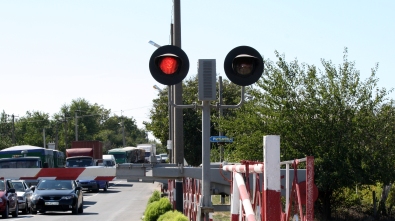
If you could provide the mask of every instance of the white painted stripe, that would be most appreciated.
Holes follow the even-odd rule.
[[[3,168],[1,169],[0,170],[0,177],[2,177],[10,179],[18,179],[21,177],[34,177],[38,174],[41,169],[42,168]]]
[[[245,173],[246,171],[246,166],[244,165],[225,165],[227,166],[223,166],[223,170],[226,171],[235,171],[241,173]],[[249,172],[262,173],[263,173],[264,169],[264,165],[262,164],[255,164],[253,165],[249,165]]]
[[[233,174],[232,191],[231,196],[231,214],[239,214],[240,201],[239,200],[240,197],[238,188],[237,184],[235,180],[235,172],[231,173]]]
[[[240,195],[246,216],[247,218],[248,216],[248,221],[255,221],[255,215],[252,206],[244,181],[243,177],[238,173],[235,173],[235,180],[237,184]]]
[[[280,136],[274,135],[270,135],[268,136],[264,136],[263,140],[264,142],[264,190],[268,190],[281,191],[280,160]]]

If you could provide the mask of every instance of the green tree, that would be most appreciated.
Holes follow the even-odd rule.
[[[53,134],[49,127],[50,123],[49,115],[46,113],[35,111],[33,112],[27,111],[25,116],[19,118],[15,125],[15,133],[17,144],[22,145],[29,145],[43,147],[44,143],[44,132],[46,140],[52,140]]]
[[[359,71],[355,70],[355,63],[347,60],[347,52],[345,50],[343,64],[336,66],[330,61],[322,60],[323,70],[318,70],[315,65],[299,64],[297,60],[287,63],[284,56],[277,53],[278,62],[266,61],[264,74],[257,84],[258,88],[251,90],[252,99],[235,112],[235,116],[229,116],[220,121],[219,128],[234,138],[235,142],[227,146],[228,150],[232,150],[232,159],[236,161],[241,159],[256,160],[262,160],[262,136],[271,134],[280,135],[281,139],[281,160],[287,160],[309,156],[315,156],[315,175],[316,183],[319,188],[319,199],[317,208],[325,214],[326,218],[330,218],[332,205],[334,199],[333,192],[343,187],[351,187],[357,184],[368,184],[383,178],[380,174],[372,176],[372,170],[379,170],[388,171],[377,162],[372,162],[371,153],[374,152],[390,164],[394,160],[376,147],[384,148],[379,143],[377,137],[379,132],[371,130],[378,125],[377,112],[387,100],[388,91],[384,89],[376,89],[378,80],[375,76],[378,67],[373,69],[370,77],[363,82],[360,78]],[[392,144],[388,143],[387,148],[393,148]]]
[[[100,140],[95,137],[99,132],[101,128],[101,124],[108,119],[111,111],[106,109],[102,106],[97,104],[92,104],[88,101],[79,97],[78,99],[72,101],[70,105],[65,104],[61,108],[60,112],[54,115],[54,119],[59,122],[63,122],[62,128],[59,133],[60,141],[64,141],[59,143],[60,149],[64,150],[70,147],[71,142],[76,140],[76,135],[75,124],[77,123],[78,136],[78,140]],[[109,148],[106,146],[108,145],[105,141],[105,148]]]
[[[0,149],[3,149],[9,147],[13,145],[12,140],[12,122],[9,121],[9,115],[6,114],[5,111],[3,111],[0,116]]]
[[[123,132],[125,135],[125,146],[135,146],[138,144],[147,142],[147,135],[146,131],[137,127],[136,122],[133,118],[129,118],[124,116],[119,116],[115,115],[110,117],[102,123],[100,131],[96,136],[97,139],[102,140],[109,142],[106,146],[110,149],[114,148],[123,147]]]

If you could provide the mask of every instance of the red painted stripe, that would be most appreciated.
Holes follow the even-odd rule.
[[[42,168],[36,176],[36,180],[39,177],[56,177],[57,180],[76,180],[85,169],[86,168]]]
[[[231,214],[231,221],[238,221],[239,219],[239,214]]]
[[[111,181],[114,180],[115,176],[98,176],[94,179],[97,180]]]
[[[272,221],[280,221],[281,219],[281,193],[280,191],[270,190],[265,190],[264,193],[264,206],[263,204],[264,209],[265,219],[263,220]]]

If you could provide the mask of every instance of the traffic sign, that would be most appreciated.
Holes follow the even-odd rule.
[[[226,136],[211,136],[210,138],[210,142],[233,142],[233,138],[230,138]]]

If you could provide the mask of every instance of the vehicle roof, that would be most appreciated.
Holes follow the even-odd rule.
[[[34,160],[41,160],[41,158],[40,157],[30,156],[26,156],[28,157],[24,157],[10,158],[1,158],[0,161],[19,161]]]
[[[130,147],[125,147],[121,149],[125,150],[133,150],[138,148],[136,147],[128,146]]]
[[[112,159],[115,157],[111,154],[107,155],[103,155],[103,159]]]
[[[17,146],[14,146],[0,150],[2,151],[17,150],[26,150],[41,149],[45,149],[42,147],[35,146],[29,145],[21,145]]]
[[[12,182],[25,182],[25,180],[13,179],[9,180]]]

